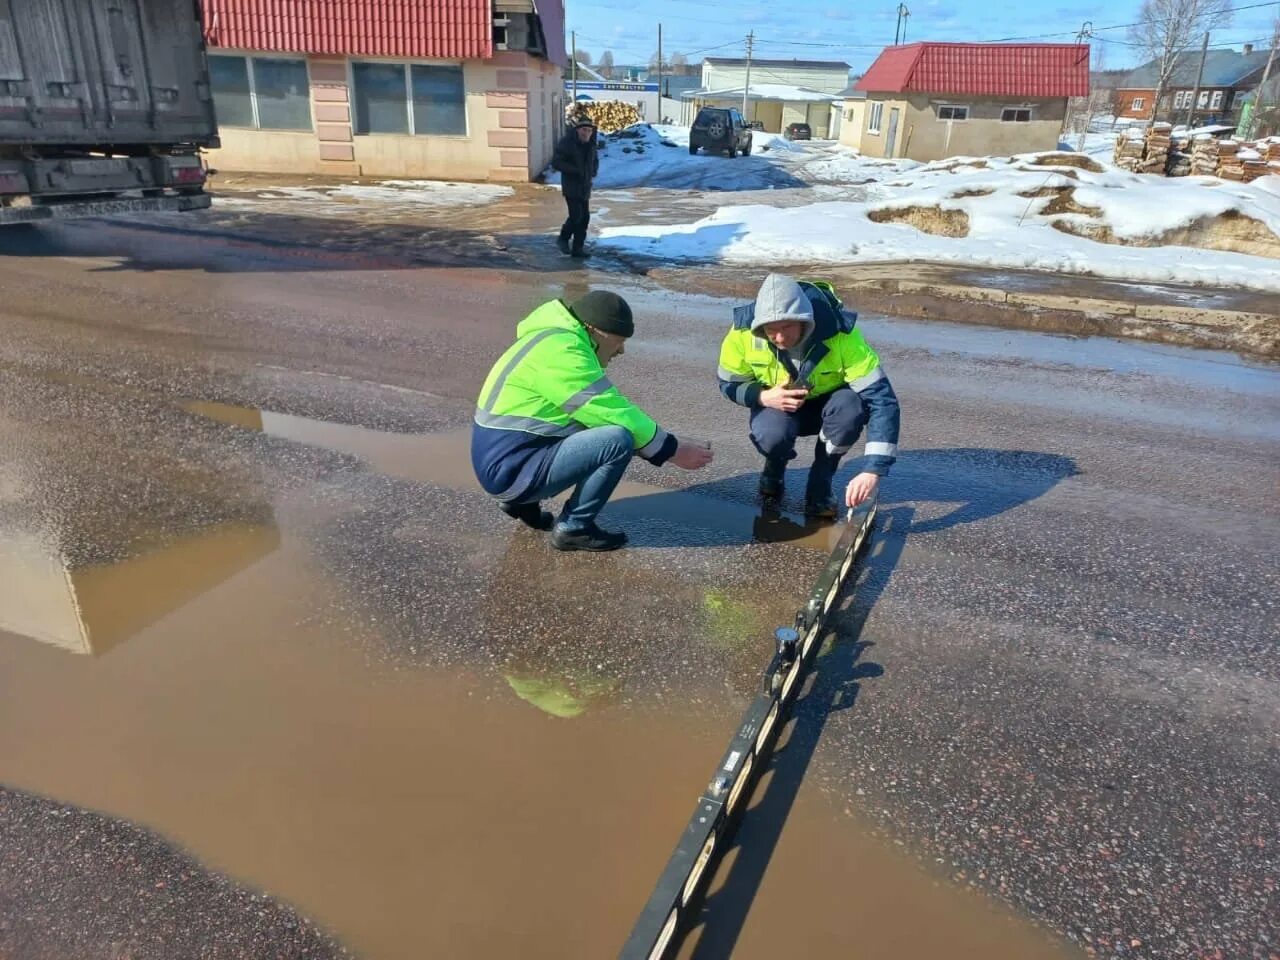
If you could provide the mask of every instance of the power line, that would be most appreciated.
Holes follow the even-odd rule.
[[[1055,33],[1051,33],[1029,36],[1000,38],[995,40],[979,41],[986,43],[996,43],[1043,39],[1068,36],[1076,36],[1078,31],[1071,30]],[[1184,19],[1179,17],[1168,17],[1093,28],[1095,34],[1100,31],[1124,29],[1154,23],[1161,23]],[[1233,8],[1231,12],[1236,13],[1249,10],[1280,6],[1280,0],[1266,0],[1268,1]],[[1208,11],[1195,17],[1189,18],[1193,21],[1216,15],[1215,11]]]

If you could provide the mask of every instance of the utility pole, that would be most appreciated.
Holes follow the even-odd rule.
[[[746,67],[743,98],[742,113],[743,118],[750,121],[747,111],[751,65],[754,41],[754,31],[751,31],[746,38]]]
[[[662,88],[663,58],[662,51],[662,26],[660,22],[658,25],[657,76],[658,93],[657,104],[657,115],[656,119],[658,123],[663,123],[663,106],[662,101],[663,97]]]
[[[1280,28],[1272,39],[1272,45],[1269,57],[1260,83],[1256,93],[1249,123],[1249,128],[1245,135],[1251,138],[1259,122],[1260,115],[1263,108],[1267,85],[1277,56],[1277,50],[1280,46]]]
[[[1092,33],[1092,24],[1089,20],[1082,24],[1081,29],[1077,35],[1076,40],[1077,47],[1083,44],[1090,38]],[[1068,99],[1061,132],[1062,139],[1070,134],[1071,112],[1071,101],[1069,97]],[[1087,119],[1085,131],[1081,135],[1081,149],[1083,151],[1084,135],[1087,131]],[[1087,97],[1091,101],[1091,87]]]
[[[1196,80],[1190,103],[1188,105],[1186,118],[1186,127],[1188,131],[1193,128],[1194,111],[1197,105],[1207,55],[1210,33],[1206,31],[1203,41],[1200,62]]]
[[[897,25],[895,31],[895,46],[905,41],[906,37],[906,19],[910,17],[910,12],[904,3],[899,3],[897,10]]]
[[[576,31],[571,31],[572,49],[572,96],[575,107],[577,102],[577,96],[578,62],[576,54]]]

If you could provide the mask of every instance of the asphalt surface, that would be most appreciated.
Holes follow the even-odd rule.
[[[823,532],[760,527],[753,504],[755,460],[741,412],[718,397],[712,372],[729,302],[659,290],[643,278],[462,248],[473,268],[427,268],[353,249],[297,250],[174,230],[87,223],[0,236],[0,438],[10,453],[0,477],[0,520],[9,544],[39,544],[76,578],[198,535],[259,556],[263,529],[307,546],[322,585],[307,602],[306,626],[397,672],[463,669],[496,678],[558,710],[643,717],[656,706],[724,730],[751,691],[774,625],[786,622],[822,561]],[[904,405],[903,454],[883,490],[879,539],[798,720],[790,765],[779,772],[827,798],[833,829],[872,830],[959,887],[973,886],[1100,957],[1273,958],[1280,949],[1280,652],[1277,648],[1280,372],[1221,354],[863,317]],[[635,547],[606,559],[553,555],[536,536],[513,535],[458,463],[475,389],[522,315],[547,297],[579,295],[595,283],[619,289],[636,307],[640,332],[610,376],[672,431],[712,441],[717,461],[700,475],[634,465],[627,494],[603,519],[629,529]],[[62,889],[55,855],[80,830],[70,806],[134,808],[114,795],[14,758],[0,760],[0,781],[56,798],[48,804],[24,793],[5,794],[0,903],[31,904],[23,885]],[[207,940],[234,939],[220,956],[325,956],[339,948],[281,906],[251,924],[227,913]],[[1,947],[14,957],[81,953],[70,913],[22,905],[23,924],[0,926]],[[760,928],[779,881],[767,871],[739,901],[758,905],[717,935],[713,899],[702,956],[747,956],[777,934]],[[186,601],[132,617],[107,609],[89,631],[104,665],[143,647],[137,633]],[[99,888],[135,868],[106,856],[78,883]],[[204,879],[198,910],[249,895]],[[656,823],[657,851],[627,895],[642,894],[670,846]],[[689,754],[713,763],[718,735],[695,736]],[[5,724],[38,726],[37,712],[10,705]],[[764,826],[747,824],[743,851],[757,838],[787,847]],[[137,915],[122,892],[100,916]],[[88,834],[133,829],[99,817]],[[183,856],[157,845],[147,861]],[[56,691],[59,667],[40,669]],[[788,487],[803,490],[800,460]],[[803,865],[785,877],[802,887]]]

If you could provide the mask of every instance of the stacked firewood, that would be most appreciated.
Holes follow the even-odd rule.
[[[626,128],[640,122],[641,118],[635,106],[629,103],[615,101],[581,101],[573,105],[571,121],[576,121],[584,117],[590,119],[601,133],[612,133]]]

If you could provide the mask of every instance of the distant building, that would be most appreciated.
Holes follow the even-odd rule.
[[[1143,65],[1126,75],[1118,84],[1116,116],[1126,120],[1150,121],[1156,118],[1182,124],[1190,108],[1192,115],[1192,126],[1229,121],[1238,115],[1245,95],[1257,87],[1261,80],[1270,53],[1245,45],[1243,50],[1213,49],[1207,51],[1202,72],[1200,50],[1187,51],[1178,57],[1170,80],[1158,106],[1154,103],[1155,89],[1158,79],[1158,66],[1154,61]]]
[[[886,48],[854,88],[867,96],[856,147],[865,155],[926,161],[961,155],[1006,155],[1057,149],[1069,98],[1089,94],[1089,46],[1072,44],[1007,44],[922,42]]]
[[[840,92],[848,86],[849,64],[839,61],[765,60],[752,58],[749,75],[750,89],[746,91],[745,119],[762,123],[764,130],[777,133],[792,123],[808,123],[815,139],[831,136],[834,103],[838,102]],[[689,124],[702,106],[743,106],[744,85],[749,81],[746,59],[707,58],[703,61],[701,87],[683,93],[682,123]]]
[[[563,125],[564,92],[560,77],[565,64],[563,0],[331,0],[325,4],[277,0],[201,0],[221,149],[211,152],[211,165],[225,170],[468,180],[529,181],[545,169]]]

